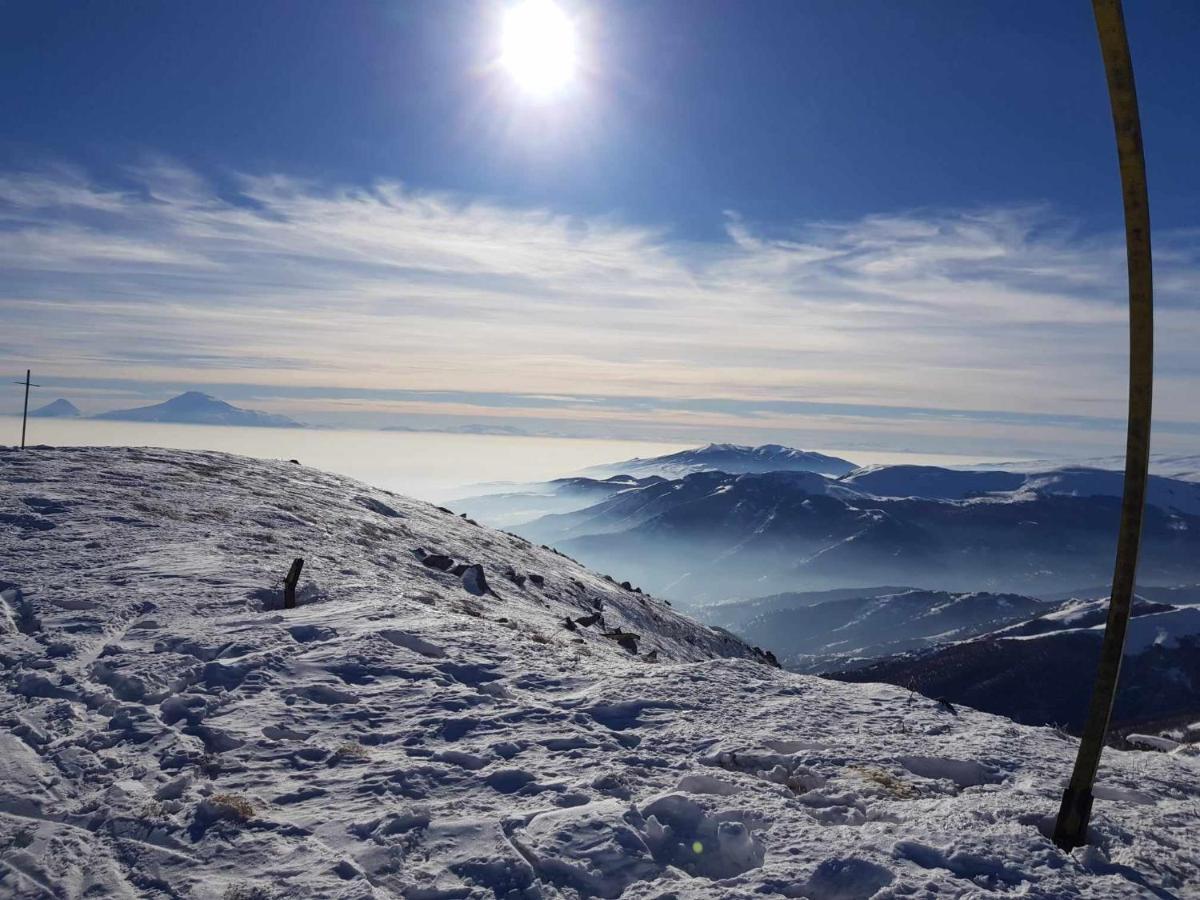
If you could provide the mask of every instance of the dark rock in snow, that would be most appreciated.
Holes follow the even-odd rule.
[[[31,634],[40,630],[41,625],[30,601],[16,585],[8,582],[0,581],[0,633],[13,629],[26,634]]]
[[[454,565],[454,561],[451,557],[440,554],[428,554],[421,561],[425,566],[442,571],[449,571]]]
[[[402,518],[401,514],[394,509],[378,500],[365,496],[355,497],[355,502],[367,509],[389,518]]]
[[[45,531],[54,529],[57,525],[52,521],[37,516],[26,514],[0,513],[0,523],[10,525],[16,528],[34,531]]]
[[[529,573],[529,579],[535,586],[542,587],[546,583],[543,575],[535,573]]]
[[[467,591],[476,596],[493,593],[487,582],[482,565],[475,564],[468,567],[462,574],[462,582]]]
[[[632,654],[636,654],[638,651],[637,643],[640,638],[637,634],[618,630],[611,632],[607,632],[603,634],[604,637],[615,642],[625,650]]]

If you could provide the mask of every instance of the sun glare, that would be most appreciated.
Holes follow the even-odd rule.
[[[536,97],[545,98],[557,94],[574,79],[578,65],[576,28],[567,13],[552,0],[522,0],[506,12],[503,22],[500,62],[521,90]]]

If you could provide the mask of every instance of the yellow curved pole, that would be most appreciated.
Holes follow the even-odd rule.
[[[1140,120],[1121,0],[1093,0],[1093,9],[1106,71],[1117,145],[1124,202],[1130,318],[1129,394],[1126,463],[1119,535],[1109,611],[1089,713],[1069,785],[1065,790],[1054,833],[1054,843],[1067,850],[1085,844],[1093,799],[1092,790],[1110,720],[1120,670],[1135,581],[1148,473],[1153,384],[1153,299],[1149,207]]]

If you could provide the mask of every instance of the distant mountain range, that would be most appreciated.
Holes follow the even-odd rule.
[[[521,436],[529,436],[529,432],[517,426],[479,423],[423,428],[399,425],[385,426],[379,430],[390,432],[439,433],[474,435]]]
[[[804,469],[815,454],[780,448],[710,447],[589,470],[609,477],[561,479],[460,501],[471,514],[489,522],[501,517],[517,533],[689,606],[705,621],[772,650],[787,668],[846,680],[890,682],[954,704],[972,706],[1029,723],[1081,727],[1107,612],[1107,601],[1075,599],[1106,595],[1119,518],[1122,472],[1087,465],[952,469],[930,466],[870,466],[829,474]],[[1139,589],[1115,714],[1118,729],[1200,718],[1200,483],[1190,477],[1192,457],[1161,458],[1149,483]],[[754,471],[763,462],[781,461],[778,470]],[[720,464],[749,471],[718,471]]]
[[[815,673],[852,669],[881,657],[989,633],[1008,625],[1023,622],[1053,607],[1037,599],[1014,594],[966,593],[887,588],[868,591],[841,591],[825,601],[812,603],[810,594],[782,594],[745,603],[714,607],[722,625],[745,639],[769,647],[785,667],[797,671]],[[702,610],[699,617],[715,625],[714,621]]]
[[[129,409],[111,411],[97,415],[95,419],[144,422],[296,428],[305,426],[286,416],[239,408],[202,392],[189,391],[162,403]]]
[[[799,450],[776,444],[769,444],[755,447],[724,443],[714,443],[703,447],[647,459],[637,458],[587,469],[583,474],[599,478],[617,475],[654,476],[675,479],[698,472],[720,471],[733,474],[784,471],[814,472],[834,476],[846,474],[854,470],[855,464],[846,460],[812,451]]]
[[[1150,473],[1184,481],[1200,482],[1200,454],[1172,454],[1154,453],[1150,459]],[[984,469],[997,469],[1015,472],[1034,472],[1054,469],[1067,464],[1060,460],[1023,460],[1009,462],[980,464],[975,468]],[[1125,463],[1124,457],[1099,457],[1074,460],[1071,465],[1077,467],[1115,471],[1123,471]]]
[[[48,418],[73,418],[82,416],[80,410],[71,402],[63,398],[60,398],[29,412],[29,417]]]
[[[861,468],[840,479],[839,483],[878,497],[918,497],[928,499],[960,500],[997,494],[1014,494],[1022,491],[1060,495],[1122,497],[1124,471],[1071,466],[1048,470],[1026,472],[948,469],[930,466],[892,465]],[[1150,475],[1146,502],[1164,508],[1171,508],[1200,516],[1200,483]]]
[[[100,413],[89,417],[99,420],[217,425],[252,427],[278,427],[291,428],[312,427],[286,416],[238,407],[211,395],[198,391],[188,391],[161,403]],[[431,432],[470,435],[526,436],[530,433],[519,427],[492,423],[468,423],[434,428],[418,428],[406,426],[385,426],[379,430],[395,432]],[[67,399],[60,398],[28,413],[31,417],[50,418],[69,418],[83,417],[81,411]]]
[[[690,606],[777,592],[860,588],[863,584],[923,585],[927,590],[1044,596],[1090,584],[1103,584],[1110,577],[1121,491],[1121,473],[1075,466],[1042,471],[955,470],[929,466],[870,466],[833,477],[802,469],[737,473],[703,470],[675,478],[645,474],[713,464],[720,458],[745,467],[773,459],[799,468],[819,455],[770,445],[762,449],[714,445],[680,454],[634,461],[636,471],[623,477],[563,479],[458,501],[457,508],[490,523],[510,527],[531,540],[552,545],[586,563]],[[1200,582],[1200,484],[1154,475],[1149,486],[1142,570],[1145,581],[1164,585]]]

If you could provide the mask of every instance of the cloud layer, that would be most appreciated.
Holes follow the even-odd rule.
[[[70,384],[122,384],[128,393],[146,393],[163,384],[249,386],[274,409],[328,421],[375,423],[414,417],[504,417],[566,432],[721,437],[815,434],[812,444],[938,445],[952,450],[1000,440],[997,453],[1065,446],[1119,449],[1124,407],[1125,289],[1121,235],[1088,233],[1047,207],[920,211],[834,223],[801,223],[781,234],[727,213],[726,241],[707,244],[676,242],[667,231],[416,191],[390,182],[354,189],[276,177],[236,176],[215,184],[177,166],[155,161],[102,184],[71,167],[0,175],[0,353]],[[1160,446],[1185,445],[1200,428],[1200,367],[1192,351],[1200,337],[1200,266],[1194,233],[1157,235]]]

